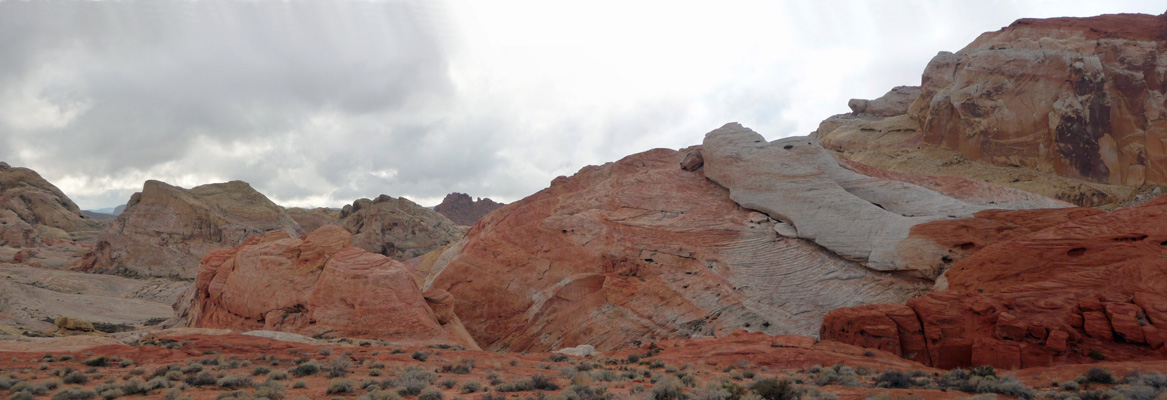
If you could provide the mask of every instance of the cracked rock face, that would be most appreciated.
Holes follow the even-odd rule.
[[[1167,15],[1120,14],[1086,18],[1022,19],[997,32],[986,33],[957,53],[940,52],[929,64],[922,78],[922,92],[907,113],[921,125],[923,141],[956,150],[969,159],[1004,165],[1015,165],[1101,183],[1138,187],[1144,184],[1167,184],[1167,42]]]
[[[170,323],[202,328],[227,328],[241,331],[264,330],[291,332],[312,336],[371,338],[422,345],[433,344],[456,344],[471,348],[478,348],[449,309],[453,299],[449,294],[438,291],[423,294],[405,267],[395,260],[354,247],[352,235],[339,226],[327,225],[298,239],[289,237],[284,231],[275,231],[262,236],[254,236],[235,248],[213,251],[205,257],[194,285],[176,305],[178,318]]]

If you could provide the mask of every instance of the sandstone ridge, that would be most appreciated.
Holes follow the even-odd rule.
[[[77,205],[55,186],[30,169],[11,166],[0,161],[0,245],[20,248],[35,247],[42,244],[42,239],[71,239],[70,233],[101,230],[101,224],[84,214]]]
[[[434,210],[448,218],[459,226],[468,226],[472,225],[487,214],[503,206],[505,204],[495,202],[489,198],[480,198],[476,200],[472,199],[469,195],[455,192],[447,195],[440,204],[434,207]]]

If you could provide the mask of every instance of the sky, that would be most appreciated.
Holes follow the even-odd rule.
[[[434,206],[450,191],[511,203],[544,188],[556,177],[654,148],[683,148],[700,143],[705,133],[729,122],[739,122],[770,139],[813,132],[821,120],[846,111],[849,98],[875,98],[897,85],[918,85],[926,63],[940,51],[957,51],[982,33],[999,29],[1018,19],[1128,12],[1161,14],[1166,7],[1155,1],[662,1],[427,0],[423,1],[301,2],[0,1],[0,161],[34,169],[87,210],[124,204],[149,178],[184,187],[243,179],[280,205],[335,207],[384,194]]]

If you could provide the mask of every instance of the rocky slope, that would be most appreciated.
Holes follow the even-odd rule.
[[[453,222],[435,211],[427,209],[405,198],[394,198],[384,194],[374,199],[360,199],[351,204],[343,207],[336,224],[342,226],[354,235],[354,246],[401,261],[420,256],[462,238],[463,233]]]
[[[643,341],[696,336],[720,336],[740,328],[775,333],[815,334],[826,310],[885,299],[906,299],[931,285],[931,280],[957,254],[927,238],[917,238],[908,249],[896,249],[896,243],[905,243],[910,225],[969,214],[989,207],[951,198],[937,192],[894,180],[867,177],[842,167],[810,138],[794,138],[768,143],[741,125],[731,124],[708,134],[704,145],[680,151],[658,149],[626,157],[618,162],[586,167],[572,177],[558,177],[549,188],[486,216],[462,239],[436,258],[425,287],[449,291],[458,299],[455,309],[479,343],[489,348],[528,351],[589,344],[605,350]],[[1059,203],[1036,197],[1014,203],[985,193],[982,197],[1000,207],[1052,206]],[[876,232],[897,232],[871,237],[838,237],[858,222]],[[859,214],[824,220],[813,214],[817,208],[845,213],[852,205]]]
[[[75,264],[78,269],[88,272],[110,273],[133,276],[176,276],[186,278],[194,278],[201,257],[213,250],[237,245],[250,236],[274,230],[295,234],[300,227],[278,206],[242,181],[203,185],[188,190],[157,181],[147,181],[142,191],[132,196],[125,210],[101,236],[93,249]]]
[[[941,282],[948,290],[908,300],[906,305],[892,304],[839,309],[826,315],[821,337],[885,350],[941,368],[987,364],[1002,368],[1032,367],[1089,362],[1093,359],[1132,360],[1166,358],[1167,300],[1161,289],[1167,285],[1167,264],[1162,261],[1167,248],[1167,228],[1160,221],[1167,216],[1167,197],[1161,197],[1145,205],[1109,212],[1090,209],[1040,210],[978,214],[976,219],[943,221],[928,228],[938,231],[966,233],[969,246],[981,249],[954,264]]]
[[[65,194],[34,171],[26,168],[12,167],[0,161],[0,246],[19,247],[34,247],[40,245],[42,238],[61,239],[71,239],[70,233],[101,230],[101,224],[84,214]]]
[[[434,210],[448,218],[456,224],[460,226],[468,226],[472,225],[487,214],[503,206],[505,204],[495,202],[489,198],[480,198],[476,200],[472,199],[469,195],[455,192],[446,196],[440,204],[434,207]]]
[[[457,344],[477,349],[452,311],[453,300],[449,293],[438,291],[422,293],[404,266],[397,261],[353,247],[354,236],[340,227],[329,224],[297,240],[281,230],[254,237],[234,248],[214,251],[204,258],[195,284],[177,305],[178,324],[193,327],[228,328],[242,331],[255,330],[277,330],[322,337],[330,336],[372,338],[397,342],[425,344]]]
[[[918,96],[904,109],[905,89],[869,102],[879,108],[854,100],[852,115],[831,117],[815,132],[827,147],[841,151],[846,157],[883,168],[904,171],[976,177],[1088,206],[1124,203],[1141,185],[1167,185],[1167,61],[1161,50],[1167,42],[1167,14],[1158,16],[1123,14],[1085,18],[1023,19],[997,32],[986,33],[957,53],[941,52],[926,66]]]

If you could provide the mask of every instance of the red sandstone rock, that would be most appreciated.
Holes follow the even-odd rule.
[[[340,227],[329,225],[321,228],[299,239],[291,238],[283,231],[275,231],[262,236],[254,236],[235,248],[213,251],[204,258],[194,285],[177,305],[178,323],[191,327],[249,330],[274,330],[320,336],[373,338],[423,344],[459,344],[472,348],[478,347],[464,332],[456,315],[446,312],[436,315],[408,272],[399,262],[352,246],[352,235]],[[432,296],[448,303],[451,299],[439,295]]]
[[[979,236],[995,242],[977,246],[981,249],[954,264],[945,276],[949,290],[914,298],[906,303],[923,324],[924,341],[933,365],[940,368],[964,367],[985,363],[1000,367],[1053,365],[1089,361],[1087,355],[1095,350],[1108,360],[1139,360],[1163,357],[1155,350],[1159,345],[1166,302],[1159,293],[1167,284],[1166,265],[1160,260],[1167,242],[1167,227],[1161,222],[1167,214],[1167,196],[1144,205],[1107,213],[1094,210],[1040,210],[978,214],[976,219],[992,217],[1010,228],[995,235],[977,232],[992,232],[993,223],[970,221],[941,221],[927,228],[942,233],[944,224],[965,227],[962,235]],[[871,327],[879,329],[887,324],[869,310],[896,308],[885,305],[834,311],[824,321],[822,337],[879,348],[847,334]]]
[[[505,205],[494,201],[489,198],[480,198],[474,201],[468,194],[458,193],[449,193],[440,204],[434,207],[434,211],[439,213],[448,218],[456,224],[462,226],[468,226],[472,225],[487,214]]]
[[[1022,19],[997,32],[986,33],[955,54],[942,52],[929,63],[922,80],[922,91],[908,113],[922,125],[923,141],[957,150],[967,158],[1005,165],[1018,165],[1098,182],[1137,187],[1145,184],[1167,184],[1167,108],[1164,103],[1167,84],[1161,72],[1167,63],[1159,54],[1167,39],[1167,15],[1119,14],[1086,18]]]
[[[398,261],[403,261],[426,254],[461,238],[463,233],[454,223],[439,213],[425,208],[407,199],[381,195],[374,199],[358,199],[353,204],[342,207],[337,224],[345,228],[353,234],[354,245],[370,252],[384,255]]]

